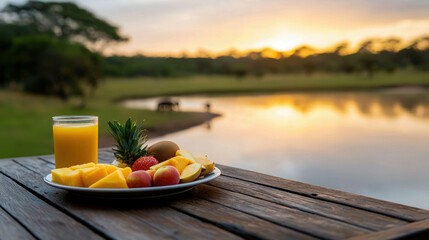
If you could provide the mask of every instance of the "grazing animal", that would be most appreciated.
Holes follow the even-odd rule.
[[[170,100],[172,99],[166,98],[165,99],[161,99],[158,103],[157,111],[178,111],[179,109],[179,102],[175,101]]]

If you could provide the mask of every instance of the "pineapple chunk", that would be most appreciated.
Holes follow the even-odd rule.
[[[70,168],[71,170],[75,170],[84,168],[88,168],[95,167],[95,165],[92,161],[91,163],[88,163],[79,165],[71,166]]]
[[[51,170],[52,177],[52,181],[56,183],[65,185],[64,180],[64,178],[65,174],[71,172],[72,170],[68,168],[58,168],[60,169],[55,169]]]
[[[62,178],[63,182],[62,184],[75,187],[82,187],[84,186],[81,178],[81,171],[79,170],[71,170],[70,172],[66,172]]]
[[[119,168],[115,166],[110,164],[96,164],[96,167],[102,167],[106,168],[106,169],[108,173],[109,174],[117,170]]]
[[[85,172],[82,171],[82,177],[83,183],[85,187],[88,187],[108,175],[108,173],[105,167],[97,167]]]
[[[123,174],[125,179],[127,179],[128,175],[131,174],[132,170],[130,167],[126,167],[126,168],[119,169],[121,170]]]
[[[155,171],[161,167],[165,166],[170,165],[174,167],[181,173],[185,167],[194,162],[190,159],[186,158],[182,156],[175,156],[177,157],[170,158],[170,159],[160,163],[151,167],[150,166],[150,170],[154,170]]]
[[[106,169],[108,173],[108,174],[112,173],[118,169],[118,168],[112,165],[108,165],[106,168]]]
[[[93,170],[94,169],[96,168],[94,167],[90,167],[92,168],[85,168],[79,169],[77,170],[81,171],[81,175],[83,175]]]
[[[54,169],[51,171],[52,175],[52,180],[57,183],[70,186],[79,187],[83,187],[83,183],[81,177],[81,170],[73,170],[69,168],[62,168],[58,169]]]
[[[52,175],[52,181],[61,184],[70,186],[81,187],[86,187],[90,186],[109,175],[115,172],[118,168],[114,166],[106,164],[100,164],[88,163],[86,164],[77,165],[67,168],[63,168],[55,169],[51,171]],[[120,170],[124,178],[125,178],[133,171],[128,167]]]
[[[90,186],[88,187],[91,188],[128,188],[125,177],[124,176],[122,172],[123,171],[119,169],[114,172],[103,178],[98,181]]]

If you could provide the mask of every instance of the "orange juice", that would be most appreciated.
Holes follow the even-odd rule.
[[[70,166],[92,162],[97,163],[98,158],[98,123],[88,123],[84,124],[72,123],[61,123],[57,124],[54,124],[53,129],[55,160],[56,168],[70,167]]]

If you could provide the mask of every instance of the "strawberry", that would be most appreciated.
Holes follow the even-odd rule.
[[[132,166],[132,170],[133,172],[139,170],[149,170],[150,167],[155,165],[158,164],[158,160],[152,156],[143,156],[145,157],[140,157],[140,158],[136,160]]]

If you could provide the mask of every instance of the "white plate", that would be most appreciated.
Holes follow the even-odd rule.
[[[49,185],[58,188],[81,195],[92,197],[111,198],[150,198],[167,196],[181,193],[187,191],[191,189],[196,185],[208,182],[216,178],[221,175],[221,172],[216,166],[213,172],[203,177],[192,182],[186,183],[182,183],[175,185],[154,187],[142,188],[115,189],[113,188],[105,189],[107,188],[91,188],[75,187],[64,185],[58,184],[52,181],[52,175],[50,174],[44,177],[44,181]]]

